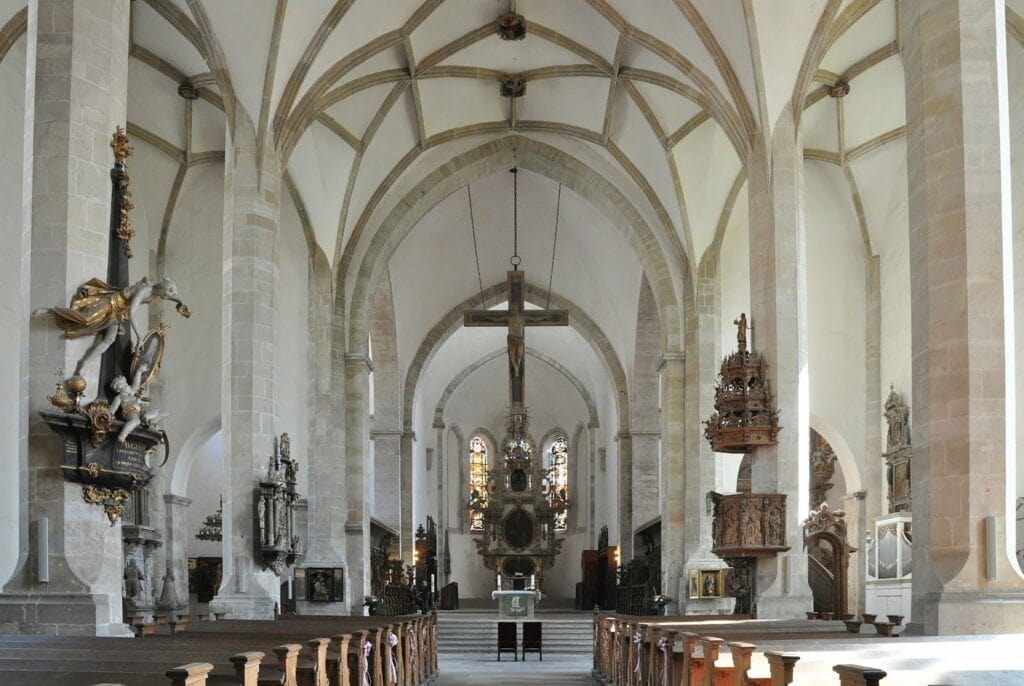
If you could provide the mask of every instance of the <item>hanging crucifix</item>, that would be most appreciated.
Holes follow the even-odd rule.
[[[508,310],[472,310],[464,313],[464,325],[468,327],[508,326],[507,339],[509,368],[510,414],[521,414],[525,407],[525,327],[530,326],[568,326],[568,313],[564,310],[525,310],[524,305],[525,283],[525,272],[515,269],[507,272],[508,296]]]
[[[517,197],[514,202],[514,253],[511,262],[513,269],[507,272],[508,299],[508,310],[472,310],[464,313],[464,326],[469,327],[483,327],[508,326],[507,338],[509,373],[509,409],[511,415],[525,415],[525,327],[530,326],[568,326],[568,311],[548,309],[525,310],[525,272],[518,269],[521,260],[517,252]],[[516,179],[517,169],[512,169],[514,184]]]

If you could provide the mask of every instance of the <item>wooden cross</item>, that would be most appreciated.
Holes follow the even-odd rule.
[[[469,327],[481,327],[508,326],[507,338],[509,367],[509,401],[511,414],[521,414],[525,412],[525,326],[567,326],[569,322],[567,310],[528,310],[524,309],[525,291],[525,272],[515,270],[507,272],[508,298],[508,310],[472,310],[464,313],[464,326]]]

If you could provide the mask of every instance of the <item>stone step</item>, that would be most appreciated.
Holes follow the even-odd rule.
[[[493,655],[496,651],[498,619],[492,607],[485,612],[468,612],[457,611],[440,614],[438,622],[438,640],[439,652],[443,654],[476,654]],[[532,621],[538,621],[542,624],[544,652],[549,653],[587,655],[592,654],[593,626],[590,613],[562,613],[540,614]],[[522,631],[521,625],[517,630],[517,635],[521,641]]]

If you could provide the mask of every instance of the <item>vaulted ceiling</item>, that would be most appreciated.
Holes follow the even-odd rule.
[[[336,270],[342,270],[368,236],[389,192],[410,187],[457,156],[486,142],[515,133],[565,152],[617,185],[659,236],[660,248],[679,271],[693,270],[709,247],[719,244],[735,202],[744,202],[742,159],[757,137],[769,133],[789,104],[800,111],[807,160],[842,168],[868,251],[886,229],[903,168],[903,82],[897,0],[325,0],[138,0],[132,4],[129,120],[151,171],[138,202],[157,224],[173,210],[185,171],[224,150],[226,114],[247,117],[285,159],[288,186],[304,211],[312,241]],[[608,336],[623,367],[631,368],[641,264],[630,241],[589,202],[563,189],[563,215],[554,288],[586,310]],[[387,259],[393,285],[403,371],[436,317],[472,295],[479,282],[469,252],[468,200],[464,186],[430,211]],[[507,178],[490,172],[472,182],[484,288],[499,282],[510,245],[502,217],[509,209]],[[532,281],[543,285],[549,275],[556,182],[536,174],[524,175],[525,249]],[[502,41],[496,33],[496,18],[510,10],[525,16],[528,32],[522,41]],[[528,90],[519,100],[501,96],[498,83],[509,74],[524,76]],[[200,100],[186,103],[175,92],[182,82],[199,87]],[[0,23],[24,8],[18,0],[0,0]],[[850,82],[851,93],[842,99],[829,98],[826,89],[841,80]],[[422,284],[429,284],[437,307],[423,305]],[[490,353],[494,342],[480,340],[479,356]],[[175,161],[161,167],[154,155]]]

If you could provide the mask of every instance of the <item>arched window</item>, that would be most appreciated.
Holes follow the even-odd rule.
[[[470,531],[484,531],[482,507],[486,507],[488,496],[488,455],[486,443],[480,436],[474,436],[470,439],[469,474],[470,506]]]
[[[553,506],[561,508],[555,513],[554,526],[556,531],[565,531],[567,527],[568,483],[568,444],[566,436],[556,436],[550,449],[549,456],[549,501]]]

